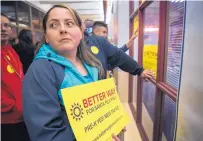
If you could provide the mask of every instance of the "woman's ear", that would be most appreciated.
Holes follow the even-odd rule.
[[[49,41],[47,37],[46,33],[44,33],[45,43],[49,43]]]

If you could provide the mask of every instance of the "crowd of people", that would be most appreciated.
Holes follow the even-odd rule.
[[[93,33],[91,36],[85,33],[85,25],[79,14],[75,10],[65,6],[59,5],[55,5],[44,15],[43,22],[44,38],[36,45],[33,44],[32,34],[30,30],[24,29],[20,31],[18,38],[12,41],[12,47],[9,43],[9,38],[12,33],[11,27],[9,19],[6,15],[1,14],[1,60],[2,74],[1,81],[2,85],[1,104],[1,112],[2,118],[1,122],[2,132],[2,141],[27,141],[31,140],[36,141],[63,141],[65,140],[72,141],[76,140],[65,111],[61,94],[61,89],[78,85],[84,84],[101,80],[106,78],[106,71],[111,70],[117,66],[124,71],[128,72],[133,75],[138,75],[144,79],[150,79],[154,77],[153,71],[145,70],[134,60],[124,52],[130,48],[137,35],[136,32],[123,47],[119,48],[111,44],[108,40],[108,28],[106,24],[102,22],[96,22],[93,26]],[[118,137],[113,135],[112,139],[119,141]],[[91,47],[97,47],[96,53]]]

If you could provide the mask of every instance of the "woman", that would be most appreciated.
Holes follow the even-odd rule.
[[[104,72],[100,61],[95,58],[93,54],[89,52],[82,38],[83,37],[82,28],[82,22],[78,14],[71,9],[60,5],[55,5],[44,15],[43,24],[45,38],[45,42],[38,50],[33,63],[32,63],[25,76],[23,83],[23,111],[24,119],[28,129],[31,140],[36,141],[74,141],[75,137],[73,133],[66,115],[61,95],[60,89],[64,88],[96,81],[103,78]],[[113,136],[114,140],[119,140],[117,137]]]
[[[27,70],[32,62],[34,57],[34,52],[35,48],[32,41],[33,40],[32,37],[32,32],[30,30],[24,29],[22,30],[21,30],[18,37],[19,41],[19,43],[13,47],[18,54],[23,65],[23,69],[24,75],[27,71]]]

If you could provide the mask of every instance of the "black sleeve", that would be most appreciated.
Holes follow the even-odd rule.
[[[74,137],[72,136],[72,132],[70,127],[68,128],[63,119],[64,114],[62,111],[58,96],[57,94],[58,92],[56,84],[57,84],[54,70],[49,61],[47,60],[37,60],[32,63],[25,76],[23,83],[23,112],[24,120],[26,124],[30,137],[32,141],[72,141]]]
[[[125,43],[124,45],[123,45],[123,46],[118,49],[120,49],[124,51],[125,53],[128,49]]]
[[[126,54],[121,50],[114,46],[110,43],[105,38],[101,37],[99,37],[101,41],[102,46],[107,57],[107,61],[109,65],[110,64],[113,68],[118,67],[123,70],[123,71],[128,72],[133,75],[141,75],[141,74],[144,70],[134,59]]]

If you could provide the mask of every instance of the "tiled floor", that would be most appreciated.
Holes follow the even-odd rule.
[[[124,141],[142,141],[142,140],[141,138],[135,122],[133,118],[133,115],[132,114],[129,106],[128,103],[122,103],[124,107],[124,108],[129,115],[130,119],[130,121],[126,127],[127,131],[124,133]]]

